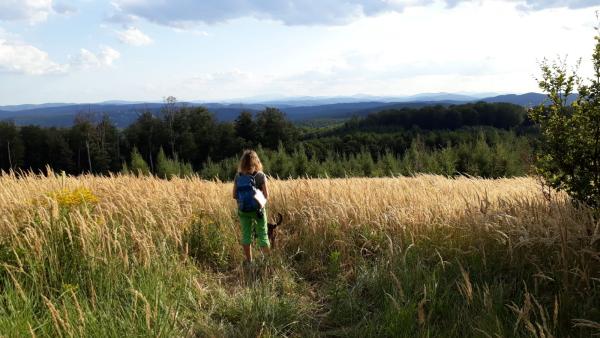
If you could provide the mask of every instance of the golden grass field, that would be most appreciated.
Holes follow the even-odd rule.
[[[0,334],[7,336],[325,336],[586,336],[600,333],[600,274],[599,225],[591,210],[575,207],[563,193],[546,196],[535,178],[488,179],[429,177],[270,180],[269,216],[281,212],[285,217],[278,236],[278,247],[267,259],[258,258],[256,270],[249,274],[240,267],[242,259],[235,202],[231,197],[232,183],[212,182],[197,178],[165,180],[133,176],[93,177],[52,175],[0,176],[0,324]]]

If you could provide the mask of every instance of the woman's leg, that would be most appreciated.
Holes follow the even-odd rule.
[[[251,262],[252,260],[251,244],[252,240],[252,224],[253,218],[251,214],[244,213],[242,212],[238,212],[239,217],[241,226],[242,234],[242,238],[241,243],[243,247],[243,251],[247,262]]]
[[[268,236],[267,213],[266,209],[263,208],[262,217],[256,217],[256,226],[257,242],[259,246],[264,253],[268,253],[269,251],[270,244]]]
[[[245,259],[247,262],[251,262],[252,260],[252,256],[251,247],[248,243],[248,245],[244,245],[243,243],[243,252],[244,250]]]

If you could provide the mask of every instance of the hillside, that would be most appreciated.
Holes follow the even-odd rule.
[[[105,113],[121,128],[126,127],[136,120],[142,112],[149,111],[155,114],[159,114],[164,105],[159,103],[145,103],[143,104],[99,104],[56,106],[43,108],[25,109],[17,111],[0,111],[0,119],[13,121],[18,125],[32,125],[65,127],[71,125],[76,115],[81,114],[92,115],[98,122]],[[371,112],[386,109],[390,107],[414,107],[432,104],[434,102],[396,103],[374,102],[359,102],[355,103],[340,103],[320,105],[300,106],[290,106],[286,105],[278,106],[280,110],[284,111],[289,119],[293,121],[303,121],[320,118],[347,118],[354,115],[365,115]],[[243,110],[255,113],[265,108],[264,104],[224,104],[212,103],[196,104],[182,103],[181,105],[205,107],[211,111],[219,121],[233,121]],[[435,102],[435,104],[449,104],[452,102]]]
[[[479,102],[456,105],[426,105],[402,106],[392,105],[384,109],[371,111],[363,119],[355,119],[347,123],[345,127],[339,128],[340,133],[346,132],[350,129],[366,131],[397,130],[416,128],[427,130],[454,130],[460,128],[474,126],[488,126],[503,129],[511,129],[522,125],[527,119],[527,111],[522,106],[506,103],[490,103]]]
[[[482,99],[481,101],[485,102],[494,103],[510,103],[523,106],[527,108],[539,105],[543,103],[547,102],[547,96],[543,94],[535,93],[525,93],[527,94],[517,95],[513,94],[496,96]],[[568,103],[572,103],[578,96],[575,94],[571,94],[568,99]]]
[[[233,121],[243,110],[255,113],[262,110],[266,107],[275,107],[285,112],[290,120],[297,122],[319,119],[345,119],[355,116],[365,116],[371,113],[389,109],[414,108],[435,105],[454,105],[480,101],[487,102],[502,102],[515,104],[527,107],[540,104],[546,99],[543,94],[531,93],[520,95],[505,95],[479,99],[463,95],[441,93],[437,94],[423,94],[400,98],[388,97],[378,97],[318,98],[302,98],[249,103],[236,103],[184,102],[180,105],[205,107],[211,111],[219,121]],[[89,114],[99,121],[104,114],[108,115],[121,129],[134,122],[143,111],[149,111],[158,114],[163,107],[163,103],[133,103],[116,101],[108,101],[103,103],[91,104],[50,104],[36,105],[0,106],[0,120],[12,120],[18,125],[31,125],[65,127],[71,125],[75,116],[79,114]]]
[[[562,193],[547,201],[533,178],[490,180],[425,176],[409,178],[270,181],[270,216],[282,212],[284,221],[278,230],[277,247],[266,259],[257,254],[254,266],[243,270],[238,226],[230,184],[192,179],[161,180],[149,177],[99,177],[29,176],[18,179],[7,175],[0,177],[0,258],[4,268],[0,274],[0,334],[8,336],[231,336],[355,336],[422,337],[531,336],[533,331],[546,336],[588,337],[599,332],[594,327],[598,321],[598,250],[589,231],[597,225],[589,220],[589,210],[576,209]]]
[[[289,120],[281,110],[267,108],[256,114],[247,112],[237,117],[234,123],[218,121],[210,111],[202,107],[191,107],[171,110],[169,117],[148,112],[136,116],[136,120],[125,128],[106,118],[99,122],[79,117],[73,126],[64,128],[47,128],[29,125],[17,126],[8,122],[0,122],[0,169],[45,171],[48,166],[54,170],[76,175],[90,172],[103,175],[124,171],[135,162],[134,171],[147,165],[153,173],[166,177],[194,171],[207,178],[231,179],[235,173],[231,171],[242,149],[255,148],[266,158],[265,169],[272,175],[282,177],[308,175],[312,177],[379,176],[395,175],[399,173],[407,175],[415,171],[447,175],[466,174],[487,177],[510,177],[526,174],[531,163],[532,143],[538,134],[529,121],[524,108],[510,104],[494,104],[480,102],[458,105],[432,105],[415,108],[388,109],[343,121],[339,119],[324,122],[324,126],[298,125]],[[177,169],[168,163],[168,159],[178,159]],[[141,157],[134,161],[134,152],[139,152]],[[165,165],[173,169],[166,172]]]
[[[517,95],[513,94],[503,95],[482,99],[482,101],[487,102],[493,103],[502,102],[508,102],[526,107],[530,107],[538,105],[545,101],[547,97],[543,94],[533,93],[526,93],[528,94]]]

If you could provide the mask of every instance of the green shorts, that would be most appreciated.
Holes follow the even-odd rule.
[[[250,245],[252,242],[252,238],[255,232],[257,238],[257,242],[260,247],[270,247],[270,243],[268,237],[267,214],[267,210],[263,209],[263,218],[258,218],[256,212],[243,212],[238,210],[238,215],[239,215],[242,233],[242,245]]]

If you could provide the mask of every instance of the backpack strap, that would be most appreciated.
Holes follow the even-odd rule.
[[[246,174],[239,172],[238,173],[238,177],[245,176],[250,176],[251,178],[251,184],[255,189],[256,187],[255,177],[257,173],[256,172],[252,174]]]

